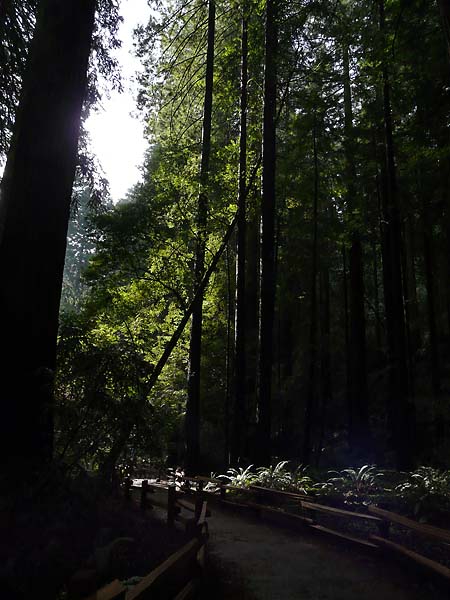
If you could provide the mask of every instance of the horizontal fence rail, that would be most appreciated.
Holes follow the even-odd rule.
[[[413,531],[419,535],[437,540],[447,546],[450,542],[450,531],[427,524],[422,524],[401,515],[370,505],[366,514],[313,502],[313,498],[301,494],[277,490],[255,485],[244,488],[232,485],[220,479],[197,476],[183,478],[189,485],[196,484],[202,491],[209,483],[216,492],[203,492],[210,497],[214,497],[224,506],[240,510],[250,510],[271,521],[292,527],[300,526],[319,533],[328,535],[373,550],[382,550],[402,557],[427,570],[430,574],[438,576],[439,580],[450,586],[450,568],[389,539],[390,527],[392,523]],[[319,523],[320,515],[375,525],[379,534],[369,534],[365,537],[359,537]],[[260,502],[273,500],[275,498],[294,502],[300,513],[300,515],[280,508],[276,508],[251,500],[255,496]],[[241,496],[238,501],[231,499],[232,492],[238,492]]]
[[[173,482],[168,485],[142,480],[141,485],[136,485],[132,478],[126,478],[123,487],[126,504],[138,505],[144,511],[157,506],[167,510],[167,525],[173,527],[176,520],[184,526],[186,532],[192,539],[160,565],[147,574],[137,585],[130,589],[125,588],[119,580],[115,580],[95,592],[87,600],[148,600],[157,598],[161,600],[186,600],[193,597],[200,586],[205,566],[205,554],[208,532],[207,517],[211,516],[204,494],[199,490],[188,493],[178,490]],[[163,492],[163,498],[155,498],[156,492]]]

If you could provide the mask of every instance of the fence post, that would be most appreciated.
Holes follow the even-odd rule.
[[[167,522],[168,526],[174,526],[175,515],[176,489],[175,484],[171,485],[169,483],[168,490],[168,505]]]

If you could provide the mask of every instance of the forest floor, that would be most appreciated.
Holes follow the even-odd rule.
[[[446,598],[446,594],[424,579],[418,577],[404,566],[373,555],[364,549],[347,546],[316,534],[290,530],[266,523],[255,516],[242,516],[223,508],[214,506],[209,521],[210,540],[208,544],[209,570],[203,598],[255,600],[348,600],[381,600],[422,600],[427,599],[440,600]]]

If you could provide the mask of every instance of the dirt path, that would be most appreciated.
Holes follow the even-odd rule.
[[[210,538],[208,546],[210,573],[203,598],[247,600],[409,600],[443,600],[446,596],[429,583],[418,579],[404,567],[368,553],[363,549],[349,547],[319,535],[289,530],[265,523],[257,517],[239,515],[226,509],[214,506],[212,517],[209,521]]]

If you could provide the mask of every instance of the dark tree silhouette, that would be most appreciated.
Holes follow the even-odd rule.
[[[351,234],[349,257],[350,295],[349,378],[349,404],[350,408],[349,431],[350,446],[356,451],[362,452],[368,441],[367,378],[366,353],[366,330],[365,326],[363,253],[360,233],[358,224],[353,224]],[[346,162],[347,202],[350,211],[357,212],[356,168],[354,153],[353,113],[349,61],[349,49],[346,42],[343,47],[345,135],[344,140]],[[352,220],[356,217],[351,215]]]
[[[8,465],[13,468],[24,463],[50,461],[52,454],[52,387],[56,356],[56,341],[71,193],[75,171],[81,111],[86,89],[87,70],[96,6],[95,0],[43,0],[40,5],[17,117],[13,140],[2,184],[0,207],[0,306],[2,353],[4,357],[0,391],[3,410],[0,435],[2,460],[9,458]]]
[[[264,104],[263,133],[262,217],[261,236],[261,299],[260,328],[259,382],[258,425],[259,432],[257,453],[262,464],[269,464],[271,455],[271,413],[272,391],[273,337],[274,308],[275,300],[274,230],[275,218],[275,193],[276,127],[275,123],[276,113],[277,69],[277,2],[273,0],[268,0],[266,11]]]
[[[195,264],[194,283],[196,288],[200,285],[204,272],[205,252],[208,204],[208,195],[207,191],[211,150],[211,137],[214,61],[215,13],[215,2],[210,0],[208,15],[208,32],[203,123],[202,152],[200,172],[200,189],[197,214],[197,238],[195,254]],[[194,473],[198,471],[199,456],[200,450],[199,442],[200,428],[200,380],[202,337],[203,295],[197,299],[192,315],[189,356],[188,393],[186,409],[186,458],[185,465],[187,472]]]
[[[238,199],[237,244],[236,279],[236,305],[235,328],[235,383],[233,439],[232,450],[232,462],[237,462],[243,451],[243,440],[246,417],[246,372],[247,368],[246,353],[246,283],[245,279],[246,271],[246,198],[247,192],[246,188],[247,168],[247,91],[248,69],[248,27],[247,16],[244,12],[242,20],[241,71],[240,120],[239,190]]]

